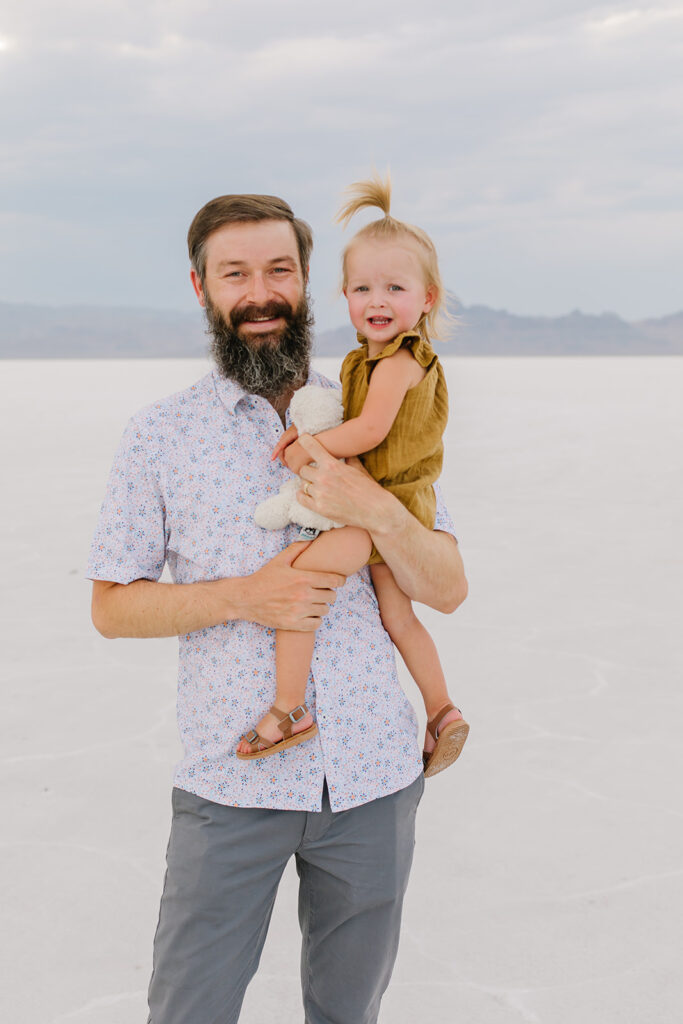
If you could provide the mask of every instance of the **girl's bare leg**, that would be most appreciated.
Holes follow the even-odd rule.
[[[368,532],[355,527],[344,527],[324,532],[292,563],[294,567],[305,570],[317,570],[335,572],[348,576],[358,571],[368,560],[371,550],[371,541]],[[273,704],[287,713],[304,703],[306,687],[309,675],[316,633],[276,630],[276,692]],[[278,728],[275,716],[269,713],[254,727],[261,736],[273,743],[283,738]],[[292,732],[297,733],[310,727],[314,722],[310,713],[292,726]],[[240,753],[249,753],[257,748],[242,739],[237,748]]]
[[[425,706],[428,720],[432,719],[445,703],[451,703],[444,674],[433,639],[414,613],[411,601],[398,585],[390,569],[384,563],[370,566],[373,581],[383,624],[421,692]],[[459,711],[455,710],[446,715],[440,727],[463,717]],[[435,741],[427,730],[424,749],[428,754],[434,749]]]

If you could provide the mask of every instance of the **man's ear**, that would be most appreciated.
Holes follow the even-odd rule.
[[[194,268],[191,268],[190,277],[192,285],[199,302],[200,306],[205,307],[205,303],[204,290],[199,276]]]

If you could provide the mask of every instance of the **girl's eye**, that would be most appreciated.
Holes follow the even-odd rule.
[[[367,286],[357,286],[355,289],[356,292],[364,292],[368,291],[368,290]]]
[[[397,285],[391,285],[389,290],[396,291],[402,291],[403,289],[401,286]]]

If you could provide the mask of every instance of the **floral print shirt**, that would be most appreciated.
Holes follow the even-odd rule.
[[[391,793],[411,784],[422,770],[415,715],[397,680],[393,644],[382,626],[367,567],[347,581],[318,631],[306,699],[320,730],[313,739],[273,756],[248,762],[234,755],[240,736],[255,725],[271,705],[275,690],[275,631],[252,622],[233,621],[180,636],[177,717],[185,755],[174,771],[175,786],[224,805],[319,811],[325,778],[333,811],[340,811]],[[141,578],[158,581],[166,564],[175,583],[189,583],[251,574],[298,537],[298,526],[272,532],[261,529],[252,520],[256,504],[278,491],[290,472],[268,456],[282,433],[281,420],[267,400],[250,394],[215,370],[190,387],[142,410],[130,420],[116,455],[92,545],[87,578],[125,584]],[[454,532],[450,518],[438,495],[436,529]],[[312,371],[308,382],[334,388],[334,383]]]

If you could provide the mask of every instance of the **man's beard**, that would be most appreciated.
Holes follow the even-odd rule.
[[[221,374],[239,384],[246,392],[274,400],[303,385],[308,377],[312,339],[313,318],[307,295],[303,295],[296,310],[284,301],[267,303],[261,307],[250,305],[231,311],[227,320],[205,293],[205,311],[211,343],[211,352]],[[270,318],[280,317],[286,322],[283,328],[271,332],[255,334],[248,340],[239,335],[239,327],[244,321],[266,316]]]

